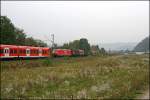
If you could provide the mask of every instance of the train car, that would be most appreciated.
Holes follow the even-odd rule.
[[[24,58],[31,57],[30,53],[31,55],[30,46],[18,46],[19,53],[19,57],[22,58]]]
[[[48,57],[51,55],[50,51],[51,53],[51,49],[47,47],[39,47],[27,46],[23,46],[9,45],[0,45],[0,57],[1,59],[6,58],[37,58],[44,57]]]
[[[53,55],[56,56],[72,56],[72,50],[68,49],[54,49],[53,51]]]
[[[39,53],[39,56],[46,57],[51,57],[52,53],[51,55],[51,49],[47,47],[43,47],[38,51],[43,53]]]
[[[51,56],[50,51],[51,53],[51,49],[47,47],[39,47],[25,46],[19,46],[19,48],[20,52],[19,57],[23,57],[30,58],[28,57],[33,58],[43,57],[47,57]]]
[[[84,50],[79,49],[79,54],[80,56],[84,56],[85,55]]]
[[[0,58],[17,58],[19,56],[18,53],[18,46],[14,45],[2,45],[4,44],[0,45]]]
[[[73,56],[80,56],[80,54],[79,50],[72,50]]]
[[[84,56],[84,50],[79,49],[77,50],[72,50],[73,54],[73,56]]]

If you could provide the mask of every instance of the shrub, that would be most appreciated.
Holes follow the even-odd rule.
[[[66,57],[65,55],[64,60],[69,60],[70,59],[67,55]]]
[[[44,60],[43,63],[44,66],[52,66],[53,64],[52,60],[48,58]]]

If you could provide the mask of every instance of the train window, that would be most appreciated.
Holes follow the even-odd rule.
[[[8,53],[8,49],[7,48],[6,53]]]
[[[6,49],[4,49],[4,53],[6,53]]]
[[[13,54],[13,50],[11,48],[10,50],[10,54]]]
[[[8,49],[4,49],[4,53],[8,53]]]
[[[30,50],[30,54],[33,54],[33,50]]]
[[[26,52],[24,49],[23,51],[24,55]]]
[[[33,52],[36,50],[32,50],[32,54],[36,54]]]
[[[14,54],[18,53],[17,52],[17,50],[14,50]]]
[[[20,51],[18,52],[22,54],[23,53],[21,49]]]
[[[30,50],[26,50],[26,54],[30,54]]]
[[[37,49],[36,52],[37,55],[39,53]]]
[[[0,49],[0,54],[3,54],[4,50],[2,49]]]
[[[42,52],[42,50],[40,48],[39,51],[40,55]]]

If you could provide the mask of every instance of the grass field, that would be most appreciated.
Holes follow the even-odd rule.
[[[21,61],[1,62],[1,98],[14,98],[37,99],[43,99],[41,98],[48,99],[82,99],[80,98],[91,99],[116,98],[123,99],[134,98],[141,93],[141,92],[148,87],[149,79],[149,59],[148,55],[122,55],[118,56],[113,56],[99,57],[94,56],[82,57],[63,58],[49,59],[25,60]]]

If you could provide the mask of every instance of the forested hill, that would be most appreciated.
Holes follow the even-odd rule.
[[[149,36],[144,39],[139,43],[135,46],[134,51],[139,52],[145,52],[149,51]]]

